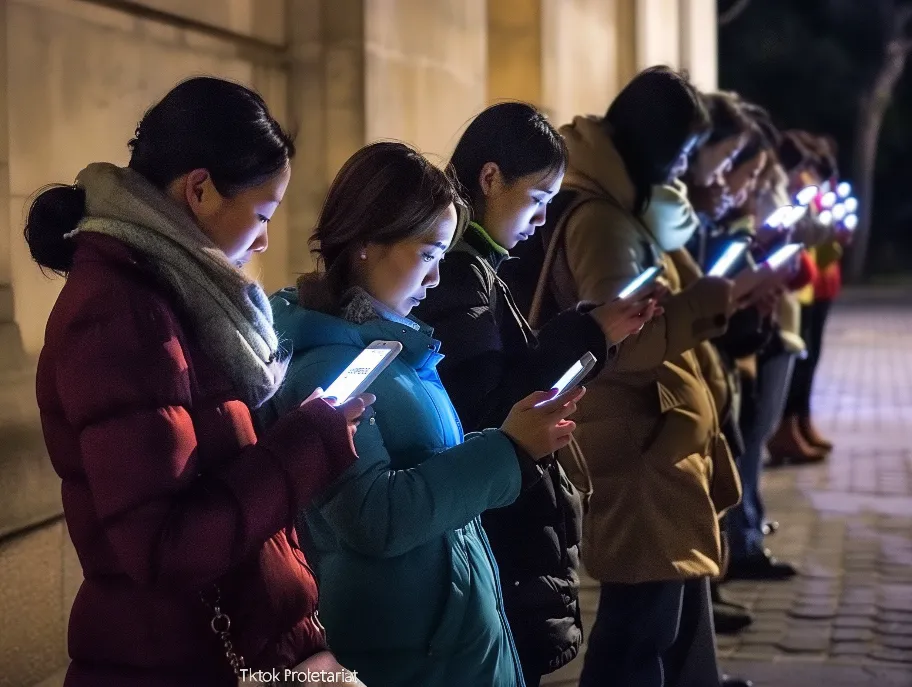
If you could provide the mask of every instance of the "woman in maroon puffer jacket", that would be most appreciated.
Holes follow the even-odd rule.
[[[68,687],[204,687],[237,684],[241,659],[249,670],[291,667],[327,649],[316,611],[317,586],[295,539],[293,519],[309,500],[356,461],[351,437],[368,395],[336,410],[321,400],[311,400],[289,413],[258,441],[249,412],[269,398],[283,379],[288,358],[273,333],[270,309],[262,289],[238,268],[267,245],[266,226],[286,190],[294,147],[257,94],[239,85],[210,77],[183,81],[145,115],[132,142],[129,168],[94,163],[80,173],[74,186],[55,186],[36,197],[24,232],[34,259],[43,267],[68,276],[49,319],[38,368],[37,395],[48,453],[62,482],[63,511],[86,578],[74,602],[70,622]]]

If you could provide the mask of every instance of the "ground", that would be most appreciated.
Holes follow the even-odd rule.
[[[735,583],[725,585],[730,595],[752,607],[756,622],[739,636],[719,637],[719,653],[726,671],[753,679],[757,687],[912,687],[912,448],[908,439],[912,425],[912,299],[906,300],[897,292],[850,295],[836,308],[829,323],[814,397],[814,417],[838,447],[824,465],[767,470],[762,488],[770,516],[783,526],[767,543],[777,556],[799,563],[803,574],[789,582]],[[582,662],[578,659],[542,683],[553,687],[575,685]],[[587,578],[582,594],[586,627],[590,628],[597,602],[597,585]]]

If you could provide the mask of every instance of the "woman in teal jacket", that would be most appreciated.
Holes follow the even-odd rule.
[[[362,149],[346,163],[331,187],[314,236],[326,272],[302,278],[297,288],[285,289],[272,298],[276,329],[294,348],[286,383],[265,411],[267,417],[299,404],[315,386],[325,388],[367,345],[376,340],[401,341],[404,350],[370,387],[378,400],[362,420],[354,441],[360,460],[302,515],[301,534],[316,562],[321,594],[321,615],[333,652],[369,686],[516,687],[524,683],[505,614],[496,565],[479,519],[482,511],[510,504],[538,472],[535,461],[566,444],[575,425],[563,419],[575,409],[575,398],[554,400],[535,406],[553,395],[539,391],[516,405],[502,427],[466,436],[435,369],[442,356],[429,328],[407,315],[439,280],[438,264],[464,224],[460,199],[447,176],[406,145],[380,142]]]

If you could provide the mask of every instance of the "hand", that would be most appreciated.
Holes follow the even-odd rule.
[[[775,281],[776,272],[766,263],[762,263],[755,269],[745,268],[735,276],[733,280],[732,299],[737,309],[741,309],[752,303],[753,299],[766,293],[771,282]]]
[[[341,405],[337,406],[334,403],[335,399],[323,397],[323,389],[318,387],[301,404],[302,406],[310,402],[317,400],[321,400],[342,413],[346,420],[349,426],[350,432],[353,436],[364,412],[377,400],[373,394],[365,393],[350,399]]]
[[[576,426],[574,422],[564,419],[576,411],[578,402],[586,392],[584,386],[558,395],[556,389],[546,392],[535,392],[514,405],[500,429],[535,460],[539,460],[551,454],[567,445]]]
[[[653,288],[636,299],[616,299],[592,309],[589,313],[598,323],[610,345],[619,344],[632,334],[639,332],[647,322],[665,312],[658,302],[667,295],[668,291],[666,287],[657,283]]]

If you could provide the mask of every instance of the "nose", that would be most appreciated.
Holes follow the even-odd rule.
[[[434,266],[429,270],[424,279],[423,284],[427,289],[435,288],[440,283],[440,275],[439,262],[435,262]]]
[[[265,229],[257,238],[252,245],[251,248],[252,252],[261,253],[267,250],[268,246],[268,233]]]
[[[538,227],[543,226],[546,221],[546,210],[547,206],[543,205],[535,212],[530,222],[531,226]]]

